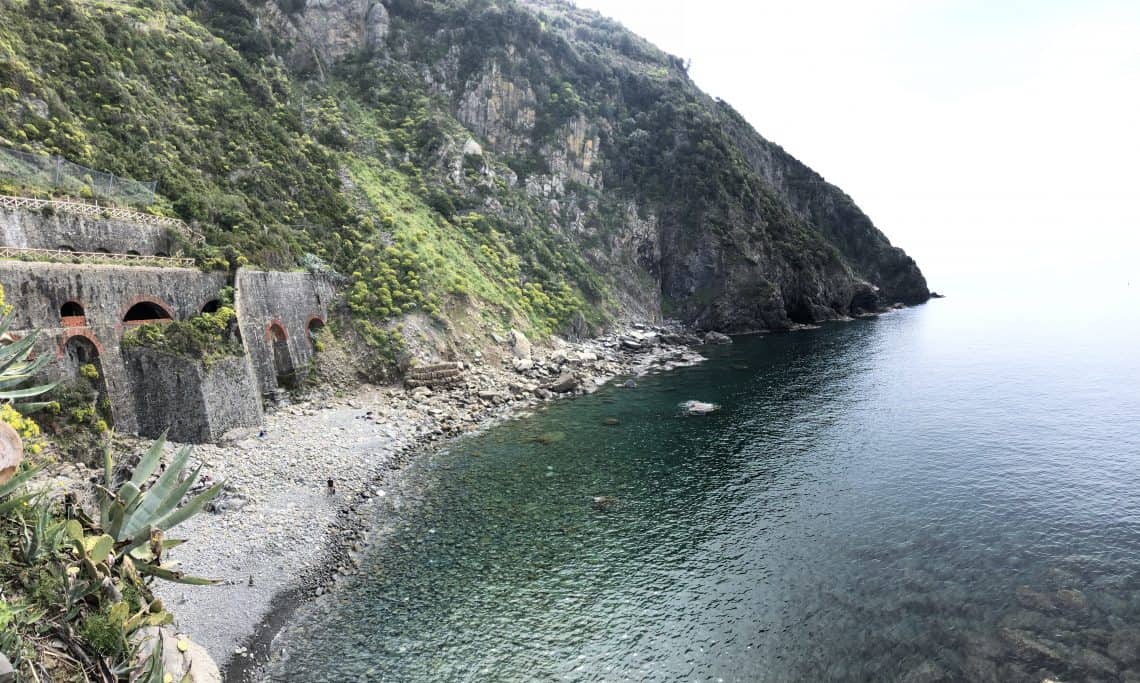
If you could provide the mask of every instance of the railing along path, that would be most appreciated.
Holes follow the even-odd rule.
[[[0,246],[0,259],[22,259],[22,257],[45,257],[53,261],[66,260],[72,260],[76,258],[91,259],[116,263],[128,263],[169,267],[193,267],[195,262],[193,258],[188,258],[153,256],[99,252],[84,252],[56,249],[41,249]]]

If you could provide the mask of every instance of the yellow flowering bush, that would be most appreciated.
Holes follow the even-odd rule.
[[[0,405],[0,419],[11,427],[20,435],[25,447],[25,452],[31,455],[36,455],[42,452],[44,446],[39,425],[29,417],[22,415],[9,404]]]

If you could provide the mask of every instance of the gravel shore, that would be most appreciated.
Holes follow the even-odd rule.
[[[546,401],[592,392],[615,378],[694,364],[704,359],[688,346],[701,340],[673,329],[643,327],[578,344],[560,344],[552,349],[532,349],[526,340],[503,340],[510,353],[502,363],[484,363],[479,359],[461,364],[462,379],[447,387],[361,387],[348,398],[314,397],[307,402],[278,409],[267,418],[264,430],[228,444],[197,446],[194,453],[211,480],[228,483],[213,512],[200,514],[177,528],[171,536],[190,540],[170,553],[186,573],[220,579],[221,585],[202,587],[161,583],[156,590],[177,617],[176,627],[207,648],[233,681],[251,676],[267,652],[270,641],[292,604],[330,590],[338,574],[352,574],[373,519],[371,507],[385,496],[385,488],[411,458],[438,440],[467,433]]]

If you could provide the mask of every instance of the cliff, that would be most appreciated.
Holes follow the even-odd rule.
[[[555,0],[197,0],[99,4],[11,0],[0,7],[0,49],[7,68],[0,70],[0,144],[59,154],[119,174],[159,178],[156,210],[196,223],[206,234],[208,244],[192,252],[204,264],[244,259],[267,267],[307,266],[337,273],[346,282],[345,307],[375,349],[400,343],[392,331],[404,317],[421,312],[453,342],[516,326],[539,333],[586,334],[620,319],[680,318],[699,327],[732,330],[778,329],[929,298],[925,280],[915,263],[883,235],[848,196],[759,134],[726,104],[709,98],[689,79],[683,63],[601,16]]]

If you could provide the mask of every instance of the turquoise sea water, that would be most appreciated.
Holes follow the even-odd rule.
[[[1084,318],[1040,305],[1034,317],[962,297],[884,316],[801,333],[738,338],[731,347],[706,348],[707,364],[639,380],[637,389],[609,388],[460,441],[415,465],[383,514],[394,527],[363,563],[362,578],[302,611],[282,639],[288,656],[271,674],[275,680],[336,681],[622,681],[951,680],[1140,680],[1140,360],[1137,316],[1111,306]],[[690,399],[720,403],[722,410],[706,417],[682,417],[677,404]],[[594,496],[614,497],[613,509],[596,510]]]

